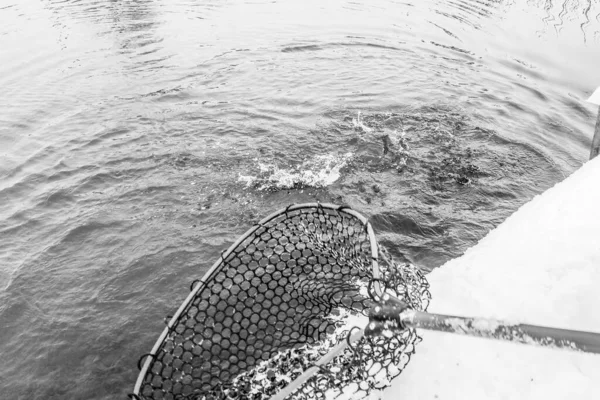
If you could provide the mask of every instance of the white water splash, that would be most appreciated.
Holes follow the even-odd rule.
[[[369,127],[365,125],[361,118],[361,113],[362,112],[358,111],[357,116],[357,118],[353,118],[352,121],[354,128],[357,130],[369,133],[373,131],[373,128]]]
[[[320,155],[309,159],[298,165],[289,167],[282,168],[275,164],[260,162],[257,158],[258,173],[255,175],[239,175],[238,181],[246,183],[248,187],[252,186],[259,190],[274,190],[309,187],[325,187],[330,185],[339,179],[341,175],[341,170],[353,156],[352,152],[340,155],[332,154]]]

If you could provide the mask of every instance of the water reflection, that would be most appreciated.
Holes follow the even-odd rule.
[[[451,0],[453,1],[444,2],[446,7],[440,7],[434,10],[433,11],[442,16],[459,21],[462,24],[464,24],[478,30],[481,29],[482,18],[489,18],[495,15],[502,6],[506,5],[508,1],[504,0]],[[447,11],[442,10],[446,8],[451,8]]]
[[[527,4],[544,12],[542,19],[543,29],[538,33],[543,34],[550,32],[557,35],[561,34],[565,28],[569,25],[577,26],[583,36],[583,42],[589,42],[596,43],[600,42],[600,2],[593,0],[528,0]]]
[[[77,0],[70,0],[66,1],[50,1],[47,6],[56,14],[72,19],[80,23],[90,23],[94,25],[95,29],[99,29],[97,36],[107,37],[113,40],[119,54],[126,56],[125,69],[130,70],[137,70],[155,67],[162,64],[171,57],[160,44],[165,40],[158,32],[161,25],[163,16],[159,9],[160,4],[153,0],[139,0],[125,1],[111,0],[82,2]]]
[[[533,18],[529,23],[538,21],[543,24],[537,32],[540,37],[549,34],[557,36],[563,34],[565,30],[576,30],[578,34],[582,36],[584,43],[600,43],[600,2],[593,0],[453,0],[438,3],[432,11],[449,19],[459,21],[461,25],[467,25],[478,30],[482,30],[482,24],[487,23],[481,18],[489,18],[512,9],[519,9],[523,12],[535,16],[539,13],[539,18]]]

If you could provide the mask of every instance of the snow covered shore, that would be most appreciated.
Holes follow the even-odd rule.
[[[584,165],[568,178],[526,204],[462,256],[449,262],[428,275],[433,299],[428,312],[485,317],[563,328],[600,332],[600,156]],[[522,345],[434,332],[419,331],[423,338],[406,369],[384,393],[383,399],[600,399],[600,356],[596,355]]]

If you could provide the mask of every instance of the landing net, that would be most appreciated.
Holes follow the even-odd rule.
[[[406,366],[420,338],[412,328],[392,337],[358,335],[358,340],[349,340],[352,334],[363,331],[352,326],[366,320],[367,311],[375,304],[372,292],[375,285],[402,300],[415,310],[426,310],[430,296],[427,281],[418,269],[410,265],[399,266],[378,246],[371,226],[363,216],[349,208],[326,204],[302,204],[288,207],[265,218],[247,232],[226,251],[203,278],[193,283],[191,292],[165,329],[151,351],[140,359],[140,373],[131,399],[201,400],[226,399],[267,400],[285,388],[294,390],[289,399],[325,399],[353,393],[352,398],[363,398],[372,391],[386,387]],[[319,372],[300,385],[294,380],[315,365]],[[333,348],[339,349],[334,356],[330,353]]]

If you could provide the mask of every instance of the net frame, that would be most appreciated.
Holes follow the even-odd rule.
[[[262,227],[281,216],[297,211],[309,213],[319,210],[323,212],[331,212],[349,215],[362,223],[370,245],[371,257],[371,270],[373,281],[380,280],[380,270],[378,262],[379,251],[377,241],[372,226],[366,217],[348,207],[327,203],[304,203],[292,205],[274,212],[262,219],[241,236],[227,249],[204,275],[201,279],[193,282],[191,291],[176,312],[170,319],[149,353],[143,355],[138,363],[140,370],[133,392],[129,396],[133,399],[142,399],[141,390],[154,359],[170,334],[197,296],[220,270],[226,266],[227,258],[243,243]]]
[[[420,340],[415,327],[596,353],[600,353],[600,334],[523,324],[513,325],[495,320],[425,313],[431,296],[428,283],[423,274],[409,264],[402,266],[395,264],[384,248],[379,249],[372,227],[365,217],[348,207],[329,204],[307,203],[290,206],[270,214],[251,228],[228,248],[201,279],[192,283],[191,292],[173,316],[149,353],[142,356],[138,364],[140,371],[133,393],[128,397],[138,400],[149,398],[179,400],[265,399],[282,400],[293,395],[294,399],[313,400],[358,394],[366,397],[371,391],[385,388],[404,369]],[[225,337],[225,313],[217,311],[226,298],[229,305],[236,304],[246,311],[250,306],[268,302],[275,305],[289,301],[285,308],[295,316],[301,306],[300,319],[286,318],[284,329],[266,325],[277,312],[265,304],[263,312],[251,315],[256,325],[242,324],[244,345],[260,347],[250,362],[236,365],[230,370],[220,362],[229,352],[203,352],[213,355],[199,368],[201,380],[192,381],[192,352],[183,353],[185,345],[195,346],[190,337],[184,334],[185,327],[207,327],[200,336],[208,346],[228,346],[210,336],[216,331],[219,338]],[[369,325],[354,335],[354,328],[341,332],[332,331],[329,316],[336,308],[349,309],[369,317]],[[265,391],[247,393],[247,388],[256,381],[256,370],[265,366],[261,359],[268,362],[271,371],[281,370],[279,380],[259,381]],[[270,363],[300,343],[299,358],[308,360],[292,366]],[[277,299],[256,293],[266,288],[265,282],[275,283]],[[263,351],[256,340],[249,341],[258,328],[258,335],[272,335]],[[304,306],[304,300],[290,301],[295,295],[322,302],[320,307]],[[245,292],[226,290],[233,284],[224,282],[226,273]],[[275,262],[279,271],[285,271],[290,280],[275,278]],[[320,352],[310,354],[312,350],[305,346],[320,343]],[[308,323],[324,321],[317,329],[310,330]],[[358,388],[343,392],[338,388],[349,387],[358,383]],[[150,392],[141,393],[146,377]],[[355,278],[359,279],[350,290],[346,284]],[[495,328],[481,329],[481,320]],[[291,326],[303,328],[300,338]],[[216,362],[210,372],[203,367]],[[243,273],[255,271],[254,279]],[[149,372],[153,362],[160,367]],[[333,332],[337,345],[328,338]],[[290,295],[282,295],[282,290],[290,290]],[[248,295],[256,296],[248,305]],[[240,332],[239,325],[229,332]],[[191,389],[193,381],[201,385]],[[465,323],[456,326],[457,318]],[[331,282],[334,290],[326,290]],[[383,377],[386,382],[373,381]],[[368,297],[363,296],[362,289],[366,290]],[[244,381],[240,388],[236,380]],[[181,392],[184,385],[188,394]],[[206,291],[211,298],[210,307]],[[352,217],[350,222],[343,214]]]

